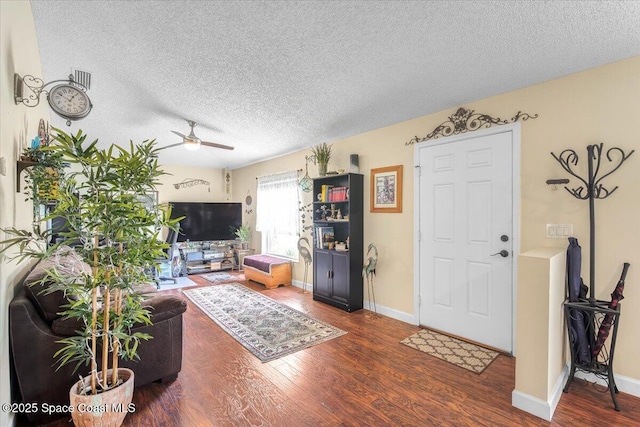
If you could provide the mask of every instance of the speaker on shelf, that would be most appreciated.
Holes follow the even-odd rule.
[[[350,157],[350,166],[349,171],[352,173],[358,173],[359,171],[359,155],[357,154],[351,154]]]

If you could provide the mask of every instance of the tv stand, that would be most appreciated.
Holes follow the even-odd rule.
[[[231,270],[234,264],[233,259],[233,248],[240,243],[234,241],[215,241],[211,242],[190,242],[180,243],[178,247],[183,265],[183,273],[187,275],[218,271]]]

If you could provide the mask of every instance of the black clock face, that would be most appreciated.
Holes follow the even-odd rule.
[[[90,100],[85,92],[71,85],[65,84],[64,84],[53,87],[48,95],[49,104],[55,112],[65,118],[72,119],[78,119],[86,117],[89,113],[92,107]]]

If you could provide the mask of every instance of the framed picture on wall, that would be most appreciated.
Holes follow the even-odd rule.
[[[395,213],[402,213],[402,197],[403,169],[402,165],[371,169],[370,182],[370,212]]]

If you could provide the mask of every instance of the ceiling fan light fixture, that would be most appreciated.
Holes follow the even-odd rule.
[[[189,150],[194,151],[199,149],[201,144],[201,140],[198,138],[184,138],[183,143],[184,143],[184,147]]]
[[[187,135],[185,135],[177,131],[171,130],[172,133],[177,135],[182,138],[182,143],[172,144],[162,148],[167,148],[181,145],[187,149],[193,151],[198,150],[202,144],[203,145],[209,147],[219,148],[233,151],[234,147],[221,144],[203,141],[195,135],[194,130],[196,123],[190,120],[186,120],[191,128],[191,132]]]

